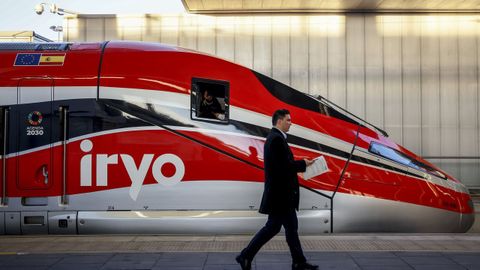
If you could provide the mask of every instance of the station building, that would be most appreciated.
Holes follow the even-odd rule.
[[[52,42],[52,40],[40,35],[37,33],[33,31],[0,31],[0,42]]]

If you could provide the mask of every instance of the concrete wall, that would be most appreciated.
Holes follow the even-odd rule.
[[[167,43],[213,54],[259,71],[299,90],[315,95],[322,95],[361,117],[385,129],[395,141],[435,163],[470,186],[480,186],[480,126],[479,61],[480,15],[451,14],[447,15],[416,15],[362,14],[342,15],[297,15],[211,16],[182,14],[178,15],[102,16],[84,15],[66,18],[64,24],[64,38],[69,41],[138,40]]]

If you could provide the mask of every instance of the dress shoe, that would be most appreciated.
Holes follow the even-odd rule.
[[[317,270],[318,268],[318,266],[317,265],[313,265],[307,262],[303,262],[305,263],[298,263],[292,264],[292,270]]]
[[[240,264],[242,270],[251,270],[251,261],[245,258],[241,255],[239,255],[236,257],[236,261]]]

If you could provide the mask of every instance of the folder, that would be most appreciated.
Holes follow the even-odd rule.
[[[306,170],[303,175],[305,180],[318,176],[328,171],[328,166],[326,161],[324,157],[320,156],[314,159],[314,163],[309,166],[306,167]]]

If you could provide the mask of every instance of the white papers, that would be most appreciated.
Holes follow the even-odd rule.
[[[304,175],[304,179],[307,180],[314,177],[322,174],[328,171],[328,168],[327,163],[324,157],[320,156],[315,159],[314,158],[314,163],[309,166],[306,167],[306,170],[303,175]]]

